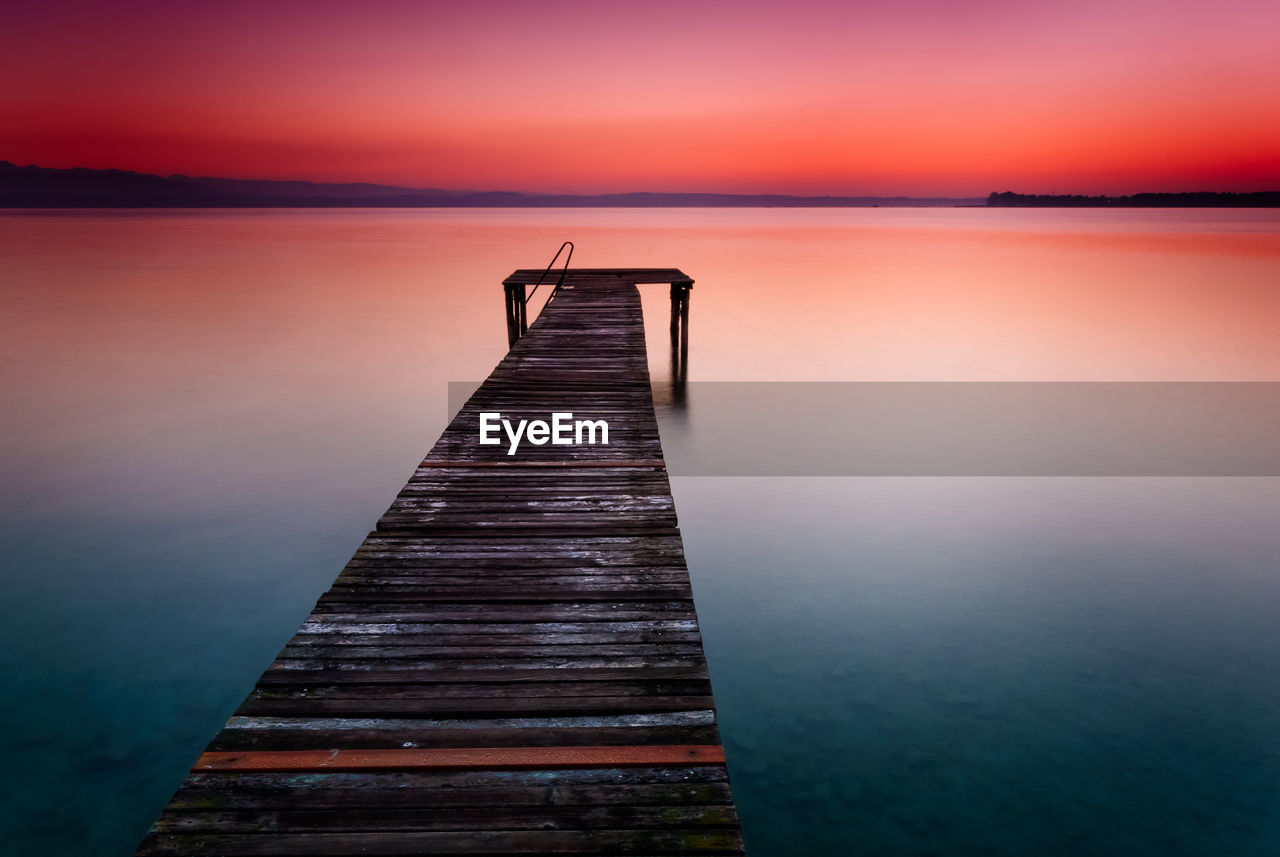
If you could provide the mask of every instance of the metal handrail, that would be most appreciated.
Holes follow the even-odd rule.
[[[526,303],[531,299],[545,279],[566,247],[570,249],[555,287],[549,300],[555,296],[562,286],[567,273],[574,249],[573,241],[564,241],[532,290],[525,299]]]

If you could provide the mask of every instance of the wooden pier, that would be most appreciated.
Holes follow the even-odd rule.
[[[527,321],[525,289],[541,272],[518,271],[505,281],[511,350],[459,413],[315,609],[199,759],[136,853],[143,855],[743,854],[683,550],[654,414],[637,282],[671,283],[673,351],[687,355],[688,277],[676,270],[573,269],[532,326]],[[500,412],[509,419],[548,419],[553,411],[609,422],[609,444],[555,445],[479,445],[479,413]]]

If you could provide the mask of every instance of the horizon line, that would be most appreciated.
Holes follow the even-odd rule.
[[[1276,194],[1280,189],[1237,191],[1208,190],[1138,191],[1127,193],[1085,193],[1079,192],[991,190],[985,193],[957,195],[947,194],[883,194],[826,192],[804,193],[773,191],[669,190],[554,191],[504,188],[488,189],[466,188],[420,187],[363,180],[326,181],[314,179],[241,177],[150,172],[112,167],[46,167],[34,163],[20,164],[0,158],[0,169],[10,168],[12,171],[127,176],[195,183],[209,182],[266,185],[305,185],[320,190],[327,188],[359,189],[364,188],[407,193],[442,194],[465,199],[469,197],[508,195],[532,198],[593,199],[612,197],[722,197],[728,199],[747,199],[752,198],[805,201],[846,200],[984,202],[995,196],[1008,196],[1075,199],[1117,200],[1135,197],[1209,195],[1225,197]]]

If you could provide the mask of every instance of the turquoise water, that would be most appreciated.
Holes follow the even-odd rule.
[[[1273,212],[1025,212],[929,209],[828,211],[353,211],[0,214],[0,379],[6,392],[0,472],[5,598],[0,604],[0,657],[7,686],[0,745],[10,773],[0,837],[11,854],[128,855],[195,757],[324,590],[447,421],[447,382],[483,377],[505,350],[499,282],[512,268],[533,266],[571,237],[584,265],[678,266],[693,276],[691,380],[882,380],[1279,380],[1280,215]],[[1009,854],[1262,855],[1280,854],[1280,478],[679,477],[673,480],[745,835],[752,854],[997,855]],[[646,296],[654,377],[667,372],[662,290]],[[698,421],[665,410],[663,430],[673,444]]]
[[[1275,520],[1280,488],[1274,479],[771,479],[681,479],[677,495],[733,771],[736,797],[754,853],[1040,855],[1280,854],[1280,751],[1277,617],[1280,613]],[[777,504],[762,511],[757,491]]]

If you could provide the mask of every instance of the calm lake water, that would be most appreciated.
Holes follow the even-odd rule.
[[[196,756],[298,626],[447,422],[447,382],[482,379],[506,351],[500,280],[514,268],[542,265],[563,239],[574,239],[580,266],[677,266],[694,277],[689,371],[691,381],[1280,381],[1280,211],[1060,211],[961,209],[683,210],[0,212],[0,382],[5,392],[0,453],[0,552],[4,566],[0,651],[5,687],[0,744],[7,771],[0,849],[12,854],[129,855]],[[746,841],[752,855],[1277,855],[1280,838],[1280,478],[679,477],[673,480]],[[654,379],[668,374],[664,288],[646,296]],[[675,443],[698,422],[664,411],[663,432]]]

